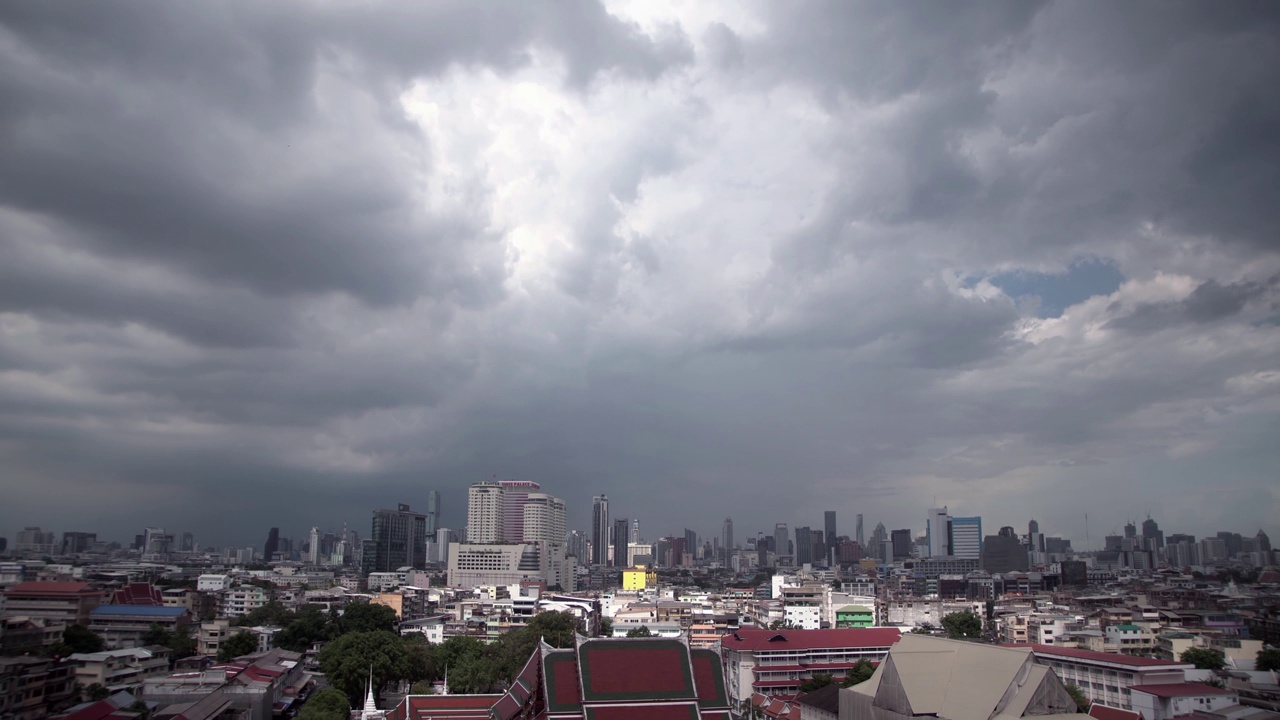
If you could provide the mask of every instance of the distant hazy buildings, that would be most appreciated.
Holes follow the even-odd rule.
[[[398,504],[397,510],[381,509],[373,511],[371,537],[363,543],[363,572],[367,574],[373,572],[390,572],[406,566],[421,569],[426,565],[427,523],[425,514],[413,512],[408,504]]]

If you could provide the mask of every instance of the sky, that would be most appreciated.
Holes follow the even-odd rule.
[[[821,527],[823,510],[837,510],[840,533],[853,535],[853,518],[922,532],[927,507],[983,517],[987,532],[1029,521],[1084,548],[1150,514],[1166,532],[1280,532],[1280,5],[1266,2],[736,2],[634,1],[66,3],[21,0],[0,6],[0,536],[31,525],[128,541],[146,525],[193,532],[201,544],[261,545],[271,525],[300,539],[312,525],[368,532],[371,510],[443,493],[445,526],[465,523],[465,487],[491,477],[533,480],[568,502],[570,527],[588,529],[592,495],[608,494],[614,516],[638,519],[647,540],[690,527],[709,536],[731,515],[739,539],[782,523]]]

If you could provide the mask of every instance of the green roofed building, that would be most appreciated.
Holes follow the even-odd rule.
[[[875,626],[874,609],[869,607],[860,605],[849,605],[837,609],[835,615],[837,628],[866,628]]]

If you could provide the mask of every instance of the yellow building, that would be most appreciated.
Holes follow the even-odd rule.
[[[657,577],[656,572],[650,571],[643,566],[637,566],[632,568],[628,568],[623,571],[623,590],[642,590],[648,588],[656,588],[657,584]]]
[[[398,619],[403,619],[403,596],[398,593],[380,593],[378,596],[370,600],[370,604],[383,605],[389,607],[394,610]]]

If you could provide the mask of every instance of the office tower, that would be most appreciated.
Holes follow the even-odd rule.
[[[977,560],[981,558],[981,553],[983,540],[981,516],[972,517],[955,517],[950,519],[951,534],[950,545],[950,554],[957,558]]]
[[[270,528],[267,540],[264,546],[264,551],[263,556],[266,561],[270,561],[275,553],[279,551],[280,540],[278,526]]]
[[[832,510],[824,511],[824,551],[821,556],[824,561],[830,561],[837,542],[836,512]]]
[[[575,530],[568,533],[566,539],[566,555],[575,557],[579,562],[579,564],[585,565],[589,563],[587,535],[581,531]]]
[[[928,510],[926,522],[926,541],[929,557],[944,557],[951,554],[950,541],[950,519],[948,510],[945,506],[941,508],[933,508]]]
[[[429,491],[427,494],[427,531],[428,537],[434,537],[438,526],[440,522],[440,517],[441,508],[439,491]]]
[[[632,544],[640,544],[640,538],[639,523],[638,519],[632,519],[631,533],[629,542]]]
[[[826,560],[829,556],[825,541],[825,537],[824,530],[811,530],[810,551],[811,563],[821,567],[826,565]]]
[[[70,532],[64,532],[62,536],[61,554],[74,554],[88,552],[96,541],[96,533]]]
[[[374,556],[364,558],[363,572],[392,572],[402,567],[409,566],[421,569],[426,565],[426,514],[412,512],[408,504],[398,504],[396,510],[382,509],[373,511],[371,537],[365,544],[365,552],[372,550]]]
[[[608,564],[609,513],[607,496],[603,495],[593,496],[592,528],[591,539],[591,564],[599,566],[604,566]]]
[[[166,535],[163,528],[148,527],[144,529],[144,552],[160,554],[168,551],[165,541]]]
[[[1020,541],[1013,527],[1006,526],[1001,528],[998,535],[985,537],[981,552],[981,568],[990,573],[1026,572],[1029,568],[1027,548]]]
[[[503,510],[502,514],[503,532],[500,542],[513,543],[524,543],[523,530],[524,506],[530,494],[538,492],[541,488],[540,484],[532,481],[517,480],[498,481],[502,488],[502,496]],[[477,542],[472,539],[468,542]]]
[[[774,552],[777,557],[791,556],[790,543],[787,524],[778,522],[775,526],[774,537]]]
[[[448,528],[439,527],[436,531],[434,545],[437,556],[434,562],[449,563],[450,546],[454,543],[454,533]]]
[[[1137,529],[1135,523],[1129,522],[1124,527],[1124,537],[1130,539],[1137,538]],[[1038,533],[1038,525],[1036,529]]]
[[[1032,535],[1036,534],[1040,532],[1038,521],[1031,519],[1028,524],[1028,535]]]
[[[795,528],[795,565],[800,566],[806,563],[812,563],[812,530],[807,526]]]
[[[863,527],[863,515],[860,513],[856,515],[856,520],[855,539],[860,547],[865,548],[865,541]]]
[[[874,529],[863,556],[868,556],[875,559],[879,562],[888,558],[887,562],[892,562],[892,546],[888,538],[888,534],[882,522],[877,524]]]
[[[1271,552],[1272,547],[1268,535],[1260,528],[1255,536],[1255,541],[1258,552]]]
[[[910,529],[896,529],[891,532],[892,558],[895,561],[906,559],[911,557],[911,533]]]
[[[193,533],[189,532],[185,532],[181,534],[180,550],[183,552],[194,552],[196,548]]]
[[[733,521],[731,517],[726,517],[723,523],[722,528],[721,540],[723,560],[727,566],[729,560],[733,553],[734,545],[734,534]]]
[[[629,529],[630,524],[628,519],[624,518],[619,518],[614,521],[613,544],[613,563],[615,567],[626,567],[628,558],[627,552]]]

